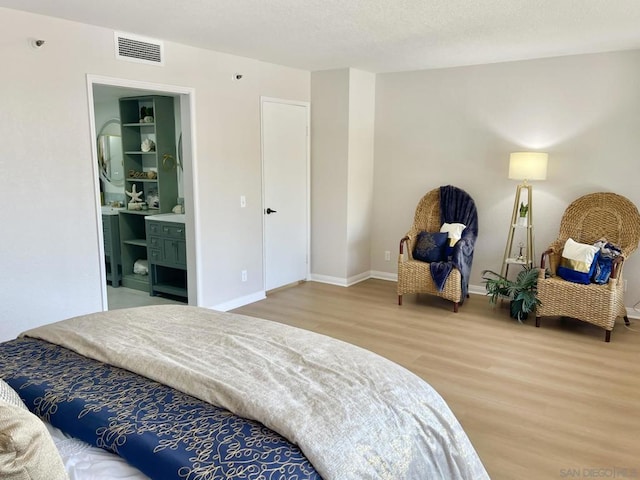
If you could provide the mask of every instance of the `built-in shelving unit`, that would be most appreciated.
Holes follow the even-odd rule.
[[[120,211],[120,226],[123,286],[150,292],[149,276],[134,273],[134,263],[139,260],[148,260],[145,216],[169,212],[177,202],[178,192],[176,165],[176,145],[174,103],[173,97],[155,96],[122,98],[119,100],[125,181],[125,191],[142,192],[141,200],[146,203],[143,210],[133,209],[127,204],[127,209]]]

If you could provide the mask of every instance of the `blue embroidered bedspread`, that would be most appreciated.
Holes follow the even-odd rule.
[[[258,422],[248,420],[144,377],[79,355],[69,350],[41,340],[25,337],[0,344],[0,376],[18,392],[32,412],[74,437],[118,454],[147,475],[156,479],[229,479],[300,480],[321,478],[297,446]]]

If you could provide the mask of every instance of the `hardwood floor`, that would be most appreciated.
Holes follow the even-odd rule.
[[[394,281],[368,280],[348,288],[310,282],[272,293],[264,300],[233,310],[237,313],[265,318],[328,335],[371,350],[404,366],[430,383],[445,399],[469,436],[492,479],[621,478],[640,478],[640,321],[632,319],[630,329],[619,318],[609,344],[605,343],[603,330],[578,320],[543,318],[541,328],[535,328],[533,317],[521,324],[509,318],[507,306],[493,308],[484,296],[472,295],[455,315],[450,303],[435,297],[406,295],[402,307],[398,306]]]

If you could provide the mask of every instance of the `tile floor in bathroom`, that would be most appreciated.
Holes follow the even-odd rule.
[[[126,308],[149,305],[157,305],[168,304],[185,305],[186,303],[168,298],[157,296],[151,296],[146,292],[141,291],[124,287],[113,288],[111,285],[107,285],[108,307],[111,310]]]

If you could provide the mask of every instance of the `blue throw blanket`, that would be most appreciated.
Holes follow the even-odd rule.
[[[440,201],[441,223],[463,223],[466,227],[462,233],[462,237],[454,247],[451,259],[445,262],[434,262],[430,263],[431,276],[439,291],[442,291],[452,268],[457,268],[461,274],[462,304],[467,296],[469,279],[473,258],[474,247],[478,232],[478,219],[476,207],[474,201],[464,190],[450,185],[440,187]]]

